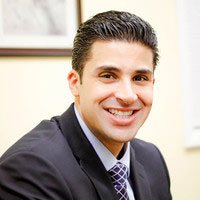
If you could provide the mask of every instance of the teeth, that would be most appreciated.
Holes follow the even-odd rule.
[[[125,112],[113,109],[109,109],[108,111],[116,116],[116,117],[121,118],[127,118],[133,114],[133,111],[127,111]]]

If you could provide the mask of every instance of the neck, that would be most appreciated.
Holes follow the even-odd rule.
[[[124,154],[126,150],[127,146],[126,144],[122,143],[110,143],[110,142],[107,144],[104,142],[99,138],[98,138],[106,147],[117,159],[121,159],[119,158],[123,157]]]

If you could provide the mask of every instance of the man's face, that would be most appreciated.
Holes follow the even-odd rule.
[[[138,130],[143,124],[149,113],[152,105],[154,77],[153,76],[153,54],[151,49],[139,43],[122,41],[106,41],[98,40],[91,46],[91,57],[85,62],[81,84],[78,74],[74,71],[70,73],[68,78],[71,89],[75,97],[75,104],[80,115],[88,127],[97,138],[114,154],[120,151],[124,143],[134,138]]]

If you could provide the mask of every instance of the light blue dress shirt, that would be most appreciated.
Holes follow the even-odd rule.
[[[75,106],[74,107],[75,113],[79,123],[84,133],[91,144],[95,150],[97,154],[102,162],[107,171],[108,171],[118,162],[120,162],[124,164],[128,167],[128,177],[130,174],[130,142],[127,143],[127,146],[124,154],[121,159],[118,160],[104,145],[89,129],[84,122],[80,116]],[[135,200],[134,196],[133,191],[128,181],[128,179],[126,182],[128,195],[130,200]]]

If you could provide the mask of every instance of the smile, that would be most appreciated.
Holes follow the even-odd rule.
[[[135,111],[131,110],[133,111],[121,111],[113,109],[108,109],[108,112],[114,115],[116,115],[114,116],[121,119],[125,119],[128,118],[132,115],[133,115]]]

